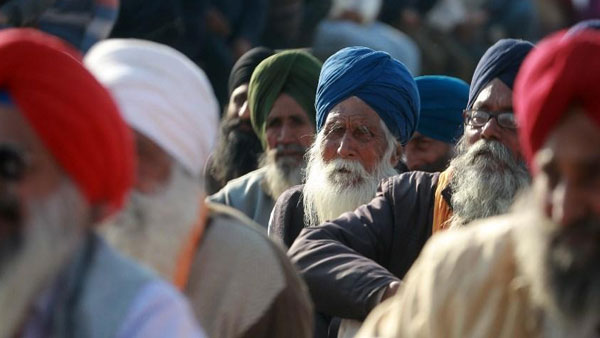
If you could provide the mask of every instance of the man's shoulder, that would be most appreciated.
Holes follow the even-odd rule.
[[[207,330],[208,335],[218,335],[226,330],[232,330],[238,333],[244,332],[262,318],[277,297],[287,288],[286,271],[292,268],[290,263],[284,259],[285,255],[281,249],[267,237],[264,230],[238,211],[222,205],[210,205],[210,221],[195,256],[186,293],[190,298],[193,306],[203,328]],[[235,326],[229,321],[236,317]]]
[[[267,168],[263,167],[250,172],[249,172],[244,175],[234,179],[228,182],[225,186],[231,190],[238,189],[242,189],[249,186],[253,186],[257,184],[261,184],[266,174]]]
[[[516,260],[515,232],[518,222],[513,216],[498,216],[474,223],[460,229],[450,229],[434,235],[427,243],[410,273],[416,273],[432,283],[432,285],[454,285],[457,291],[466,292],[470,289],[477,290],[484,286],[496,285],[500,279],[509,283],[515,274]],[[455,297],[450,289],[440,288],[437,292],[441,298],[443,293],[448,297]],[[447,289],[447,295],[443,290]]]
[[[259,261],[266,259],[267,256],[272,257],[276,257],[280,248],[266,236],[265,229],[236,209],[222,205],[212,203],[209,204],[211,221],[206,240],[211,241],[215,244],[218,243],[236,249],[227,255],[241,255],[239,256],[252,255],[244,259],[255,259]]]
[[[475,222],[463,228],[444,231],[432,237],[424,250],[424,254],[440,262],[455,264],[472,256],[477,257],[480,262],[489,261],[499,254],[503,254],[507,250],[513,250],[513,245],[514,233],[519,221],[515,215],[502,215]],[[485,255],[481,254],[485,251]]]
[[[290,202],[296,204],[303,199],[303,194],[304,184],[300,184],[302,185],[297,185],[290,188],[284,191],[278,198],[276,202],[276,205],[282,205],[280,204],[286,205],[290,203]]]
[[[434,186],[437,184],[440,173],[438,172],[433,173],[429,172],[417,171],[411,171],[403,173],[387,178],[381,183],[390,187],[401,187],[409,185],[430,186]]]
[[[240,177],[234,179],[228,182],[221,190],[207,198],[211,201],[221,202],[216,199],[219,199],[221,195],[232,194],[245,194],[252,190],[257,189],[257,188],[262,190],[262,183],[266,173],[266,168],[263,167],[250,172]]]
[[[450,332],[454,332],[453,336],[470,336],[472,327],[478,327],[483,336],[496,335],[499,326],[507,331],[522,332],[523,317],[527,316],[530,304],[526,288],[517,266],[515,238],[520,225],[519,219],[511,215],[489,218],[461,229],[451,229],[437,234],[432,237],[407,275],[399,293],[384,306],[376,310],[367,320],[359,337],[372,336],[374,331],[380,334],[410,336],[419,336],[425,331],[434,336],[446,336]],[[482,311],[481,304],[486,304],[487,311]]]

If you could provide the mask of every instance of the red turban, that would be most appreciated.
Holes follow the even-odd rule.
[[[0,31],[0,91],[5,91],[25,117],[45,146],[75,183],[91,205],[105,207],[103,216],[118,210],[123,203],[125,196],[133,182],[134,168],[134,150],[131,132],[122,119],[109,93],[83,66],[80,54],[57,38],[31,29],[9,29]]]
[[[534,154],[543,146],[549,135],[572,105],[579,105],[590,115],[588,116],[600,126],[600,31],[586,30],[573,35],[566,36],[561,32],[541,41],[538,46],[525,60],[517,76],[514,92],[514,101],[515,111],[519,127],[520,139],[525,156],[531,167]]]

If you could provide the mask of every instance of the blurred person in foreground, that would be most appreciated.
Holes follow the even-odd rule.
[[[118,254],[97,235],[95,225],[120,209],[133,182],[135,166],[133,138],[110,95],[82,65],[79,54],[58,39],[37,31],[25,29],[10,29],[0,32],[0,152],[2,188],[0,198],[0,337],[202,337],[187,302],[172,286]]]
[[[260,168],[229,182],[218,192],[208,197],[211,202],[224,204],[239,210],[266,229],[268,225],[270,215],[276,200],[288,188],[300,184],[303,180],[302,171],[305,166],[305,152],[314,140],[315,128],[315,95],[322,63],[307,52],[299,50],[291,50],[278,53],[262,61],[252,74],[248,90],[248,102],[253,130],[260,139],[264,152],[260,160]]]
[[[162,276],[176,285],[188,296],[199,321],[210,337],[308,337],[312,329],[311,305],[304,285],[283,252],[263,234],[258,226],[235,210],[226,207],[205,204],[202,174],[205,163],[215,141],[217,131],[218,105],[211,87],[204,73],[182,54],[167,46],[148,41],[128,39],[113,39],[95,45],[85,57],[85,64],[113,94],[135,136],[139,165],[135,188],[124,210],[104,226],[103,232],[110,243],[128,255],[158,272]]]
[[[327,315],[361,320],[379,303],[396,292],[402,279],[433,232],[454,227],[461,227],[474,220],[507,212],[518,190],[529,184],[529,175],[523,162],[512,109],[512,84],[523,59],[533,46],[528,42],[517,40],[501,40],[489,49],[480,61],[472,82],[465,118],[465,132],[458,146],[458,153],[447,170],[441,173],[409,172],[384,180],[380,185],[377,195],[371,202],[341,216],[318,226],[304,228],[287,253],[299,269],[308,286],[317,310]]]
[[[408,274],[398,295],[375,310],[367,320],[359,337],[464,337],[499,336],[522,337],[598,337],[600,330],[600,163],[600,91],[597,85],[600,80],[600,33],[591,29],[572,34],[558,33],[542,41],[525,61],[516,81],[514,98],[522,145],[534,179],[533,188],[516,203],[510,214],[486,220],[459,231],[445,233],[432,239]]]

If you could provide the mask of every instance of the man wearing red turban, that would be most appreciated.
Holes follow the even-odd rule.
[[[170,286],[114,252],[95,233],[93,225],[120,209],[133,181],[134,163],[132,135],[120,115],[110,95],[83,66],[78,53],[59,40],[37,31],[26,29],[7,29],[0,33],[0,337],[66,337],[129,337],[200,336],[200,332],[184,298]]]
[[[521,144],[534,177],[533,187],[513,208],[512,214],[487,220],[468,228],[444,233],[431,240],[409,272],[400,293],[374,311],[365,324],[359,336],[412,337],[484,337],[495,336],[518,337],[597,337],[600,329],[600,85],[600,31],[582,30],[572,34],[559,33],[543,41],[526,59],[517,76],[514,93],[515,111],[519,127]]]

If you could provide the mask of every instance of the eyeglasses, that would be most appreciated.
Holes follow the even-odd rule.
[[[0,146],[0,177],[7,180],[14,181],[20,181],[24,176],[27,167],[27,163],[26,154],[20,149],[12,145],[4,144]]]
[[[513,130],[517,128],[517,127],[513,112],[488,112],[488,111],[469,109],[471,110],[464,110],[463,115],[465,119],[465,123],[473,127],[478,128],[482,127],[492,118],[496,119],[497,122],[501,127]]]

